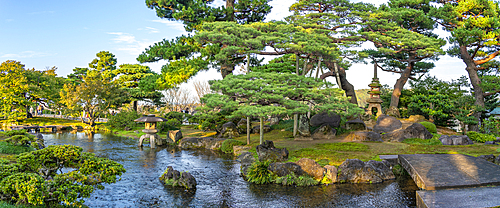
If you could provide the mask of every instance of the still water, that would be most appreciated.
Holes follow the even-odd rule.
[[[127,172],[123,174],[120,182],[105,185],[105,190],[96,190],[84,204],[90,207],[232,207],[416,207],[415,192],[418,188],[410,178],[404,178],[378,184],[344,184],[324,186],[300,187],[273,185],[256,185],[246,182],[239,175],[240,164],[230,155],[207,150],[181,150],[172,147],[151,149],[148,145],[141,149],[137,146],[138,140],[104,134],[89,135],[82,132],[77,133],[60,133],[44,134],[45,145],[68,144],[80,146],[86,151],[94,153],[100,157],[106,157],[123,164]],[[185,191],[178,188],[164,187],[157,178],[170,166],[179,171],[188,171],[197,179],[197,189],[193,191]]]

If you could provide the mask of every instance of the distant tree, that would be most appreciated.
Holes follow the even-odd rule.
[[[30,105],[29,101],[26,99],[25,94],[29,90],[29,86],[27,82],[27,78],[24,76],[26,70],[24,65],[17,61],[7,60],[0,65],[0,83],[3,87],[0,88],[0,105],[1,107],[0,112],[0,116],[1,116],[10,120],[14,120],[23,118],[26,114],[25,113],[26,106]]]
[[[480,131],[478,124],[485,107],[485,97],[500,93],[499,76],[488,78],[493,78],[498,81],[489,80],[490,83],[497,83],[495,87],[488,88],[487,90],[483,89],[484,85],[481,85],[482,81],[478,74],[478,71],[488,69],[494,60],[500,53],[500,42],[499,38],[500,32],[500,9],[498,3],[492,0],[451,0],[447,1],[439,0],[433,0],[434,5],[431,9],[430,13],[436,22],[442,26],[446,31],[450,32],[451,36],[447,41],[454,46],[448,50],[448,54],[454,56],[461,58],[466,65],[465,69],[468,73],[470,81],[473,87],[475,103],[477,109],[473,114],[476,119],[476,124],[469,125],[469,130],[474,131]]]
[[[68,83],[64,85],[63,89],[60,93],[61,97],[61,102],[71,111],[72,115],[81,117],[81,121],[85,123],[85,115],[81,114],[84,110],[88,115],[88,124],[91,126],[95,126],[96,119],[109,109],[114,107],[123,101],[124,94],[120,87],[102,76],[100,72],[96,70],[90,70],[80,84]]]
[[[108,51],[100,51],[100,52],[96,54],[97,58],[93,59],[91,63],[89,63],[89,68],[94,69],[100,72],[103,77],[107,79],[112,79],[117,75],[112,72],[116,69],[116,67],[117,59],[116,59],[114,54],[113,54]]]
[[[398,109],[400,96],[404,86],[409,79],[413,79],[415,75],[427,73],[430,69],[434,67],[433,63],[422,62],[425,60],[437,60],[438,56],[444,55],[444,51],[440,48],[445,45],[446,41],[437,37],[433,32],[436,24],[430,17],[428,13],[431,7],[428,1],[418,1],[392,0],[386,5],[382,5],[377,12],[372,13],[367,20],[360,32],[362,36],[373,43],[377,49],[368,51],[375,64],[384,71],[401,74],[400,78],[395,83],[389,107],[386,111],[386,114],[399,117],[400,113]]]
[[[211,86],[207,83],[209,82],[203,81],[198,80],[193,82],[193,87],[194,87],[197,94],[198,100],[199,102],[203,96],[210,93],[211,92],[210,87]]]
[[[123,90],[127,91],[133,103],[133,107],[134,111],[137,111],[137,102],[140,100],[144,100],[149,99],[154,103],[158,103],[162,96],[161,92],[156,90],[158,75],[151,70],[148,66],[144,66],[137,64],[121,64],[119,68],[112,71],[112,75],[113,74],[118,77],[113,81],[118,83]]]

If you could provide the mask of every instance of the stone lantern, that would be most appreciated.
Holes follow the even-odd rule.
[[[158,131],[156,128],[156,123],[159,122],[167,121],[167,119],[159,117],[155,117],[155,115],[151,114],[150,115],[134,120],[136,122],[145,122],[145,129],[142,130],[142,132],[146,133],[146,134],[140,137],[138,146],[143,146],[143,143],[142,145],[144,139],[149,138],[150,142],[151,148],[155,148],[155,145],[160,145],[164,144],[160,137],[156,134]]]
[[[367,93],[371,96],[370,97],[367,101],[369,104],[367,113],[370,115],[374,115],[379,116],[383,114],[381,106],[382,101],[380,97],[381,92],[380,89],[381,85],[378,78],[377,77],[377,66],[375,63],[374,68],[374,77],[371,82],[368,86],[372,89]]]

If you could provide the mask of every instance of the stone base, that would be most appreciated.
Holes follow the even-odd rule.
[[[143,140],[149,138],[151,148],[155,148],[156,146],[154,145],[163,145],[163,142],[160,137],[156,134],[145,134],[140,137],[138,146],[140,147],[143,146]]]

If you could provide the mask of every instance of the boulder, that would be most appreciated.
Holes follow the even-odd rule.
[[[402,122],[395,118],[395,117],[384,115],[382,115],[378,117],[376,124],[373,128],[373,131],[377,133],[384,133],[391,132],[395,130],[403,128],[402,127]]]
[[[335,128],[340,126],[341,117],[340,116],[336,114],[323,113],[319,113],[311,117],[310,124],[312,126],[317,126],[328,125],[331,127]]]
[[[280,177],[286,176],[287,175],[293,172],[296,176],[300,176],[308,174],[297,164],[292,162],[283,163],[279,162],[274,162],[276,163],[270,163],[268,167],[268,170],[273,173]]]
[[[387,161],[382,162],[380,161],[369,161],[365,163],[358,159],[348,159],[339,166],[338,181],[348,183],[378,183],[387,180],[396,179]]]
[[[242,119],[237,123],[236,127],[239,134],[246,134],[247,132],[247,119]],[[252,131],[251,129],[250,131]]]
[[[485,141],[484,145],[498,145],[496,142],[498,141]]]
[[[219,137],[224,138],[229,138],[238,137],[239,135],[238,130],[236,126],[233,122],[228,122],[222,125],[222,129],[220,133]]]
[[[410,122],[414,123],[418,123],[421,122],[426,121],[425,117],[421,115],[411,115],[407,120]]]
[[[255,126],[252,128],[252,132],[256,134],[260,134],[260,126]],[[263,125],[264,134],[265,133],[267,133],[271,131],[271,127],[268,125]]]
[[[239,155],[245,152],[247,152],[252,148],[249,146],[233,146],[233,151],[234,155]]]
[[[186,172],[180,172],[176,170],[175,170],[170,166],[168,166],[166,171],[160,176],[159,180],[165,185],[174,186],[178,186],[182,187],[186,189],[195,189],[197,184],[195,179],[190,173]]]
[[[275,125],[279,124],[279,119],[281,119],[277,116],[272,116],[270,119],[270,125]]]
[[[315,180],[320,181],[323,179],[325,172],[325,168],[324,168],[315,161],[311,159],[305,158],[301,158],[300,160],[295,163],[300,166],[302,169],[304,171],[310,176],[314,178]]]
[[[495,163],[495,156],[492,154],[488,155],[481,155],[477,157],[480,158],[486,160],[490,162]]]
[[[300,136],[305,137],[310,137],[311,135],[311,133],[309,129],[309,120],[306,114],[301,114],[300,116],[299,114],[298,128],[299,129],[297,129]]]
[[[494,163],[498,165],[500,165],[500,156],[496,157],[495,158]]]
[[[168,136],[167,142],[170,143],[177,143],[181,138],[182,140],[182,134],[181,130],[170,130],[172,131],[168,131],[168,135],[167,138]]]
[[[415,123],[405,129],[401,129],[387,133],[381,136],[384,141],[397,142],[401,142],[405,140],[405,139],[414,138],[426,139],[430,139],[434,136],[421,124],[419,123]]]
[[[285,148],[282,148],[282,149],[274,147],[274,145],[272,141],[265,140],[264,143],[261,144],[256,147],[256,151],[258,156],[259,161],[264,161],[268,160],[272,162],[282,162],[288,160],[289,151]]]
[[[315,130],[312,135],[311,135],[313,139],[334,139],[336,136],[336,129],[335,129],[330,126],[326,124],[323,125]]]
[[[184,149],[189,149],[202,148],[214,150],[219,150],[222,144],[222,143],[225,139],[220,138],[204,137],[200,138],[192,137],[187,137],[189,138],[184,138],[179,141],[179,147],[183,148]]]
[[[450,136],[446,135],[442,135],[439,139],[442,143],[444,145],[468,145],[473,144],[472,140],[470,140],[468,136],[464,135],[454,135]]]
[[[248,169],[255,160],[254,156],[249,152],[245,152],[243,153],[237,157],[237,160],[241,163],[240,168],[240,174],[245,177],[248,175]]]
[[[325,168],[325,176],[328,180],[328,182],[327,184],[335,183],[339,181],[337,180],[338,176],[338,169],[334,166],[327,165],[323,168]]]
[[[351,141],[374,141],[383,142],[381,135],[377,133],[370,131],[368,132],[351,132],[346,138],[346,140]]]
[[[346,124],[346,129],[349,130],[357,131],[362,130],[366,130],[366,125],[361,119],[357,118],[357,119],[347,121]]]

